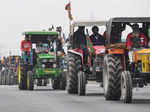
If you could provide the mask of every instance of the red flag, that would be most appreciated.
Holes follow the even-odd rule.
[[[71,6],[69,2],[65,7],[65,10],[71,10],[71,7],[69,6]]]
[[[65,10],[69,11],[68,12],[68,16],[70,20],[73,20],[71,12],[71,6],[70,2],[65,6]]]

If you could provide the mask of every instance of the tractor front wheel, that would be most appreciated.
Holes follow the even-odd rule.
[[[58,78],[54,80],[52,80],[52,88],[55,89],[59,89],[60,88],[59,84],[60,86],[60,82]]]
[[[33,90],[34,88],[34,84],[33,75],[32,71],[28,71],[27,74],[27,89],[29,90]]]
[[[123,73],[122,71],[121,80],[121,93],[122,99],[124,102],[125,103],[131,103],[132,101],[132,82],[131,75],[129,71],[124,71]]]
[[[62,72],[62,76],[60,82],[60,88],[61,90],[65,90],[66,88],[66,72]]]
[[[44,79],[44,81],[43,86],[47,86],[48,82],[48,79]]]
[[[78,95],[80,96],[84,96],[86,92],[86,77],[84,73],[85,72],[79,71],[78,74]]]
[[[42,79],[37,79],[37,86],[42,86]]]

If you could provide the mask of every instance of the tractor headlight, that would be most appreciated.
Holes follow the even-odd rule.
[[[47,61],[50,62],[50,63],[55,61],[50,59]]]
[[[56,68],[57,66],[55,62],[53,65],[53,68]]]
[[[45,68],[47,66],[44,64],[42,64],[42,68]]]
[[[47,59],[43,59],[42,62],[45,63],[47,62]]]
[[[150,61],[150,56],[148,56],[148,60]]]

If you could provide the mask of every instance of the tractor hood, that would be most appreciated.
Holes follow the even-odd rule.
[[[38,58],[39,56],[39,59],[55,59],[55,56],[52,54],[39,54]]]
[[[140,54],[143,55],[141,54],[145,55],[148,54],[146,55],[150,55],[150,49],[140,49],[136,51],[136,54]]]
[[[104,54],[106,49],[105,46],[93,46],[95,53],[96,54]]]
[[[136,62],[140,61],[144,59],[144,60],[148,60],[146,59],[150,60],[150,49],[143,48],[145,49],[137,49],[134,53],[134,62]]]

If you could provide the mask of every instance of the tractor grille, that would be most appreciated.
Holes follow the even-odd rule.
[[[46,63],[42,63],[45,64],[45,68],[53,68],[53,64],[55,64],[53,62],[50,62]]]

